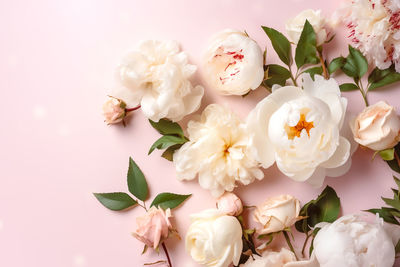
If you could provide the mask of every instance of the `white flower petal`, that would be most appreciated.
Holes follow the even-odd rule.
[[[350,155],[350,142],[346,139],[344,137],[340,136],[339,140],[339,144],[334,154],[326,161],[321,164],[321,167],[328,168],[336,168],[342,166],[349,159]]]

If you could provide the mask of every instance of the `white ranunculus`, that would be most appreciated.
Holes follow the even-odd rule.
[[[360,49],[370,62],[374,63],[378,68],[383,69],[390,67],[392,63],[395,63],[396,71],[400,73],[400,18],[399,20],[400,5],[398,0],[354,0],[349,3],[349,12],[345,12],[345,20],[350,32],[349,36],[354,46]]]
[[[254,213],[254,220],[262,225],[261,229],[257,229],[257,233],[261,235],[281,231],[288,227],[292,226],[299,218],[300,208],[300,201],[289,195],[279,195],[281,196],[273,197],[268,199],[263,203],[257,207]]]
[[[189,121],[187,130],[190,141],[186,143],[177,151],[173,154],[173,159],[179,180],[193,180],[198,174],[199,184],[204,188],[210,190],[215,198],[221,195],[226,191],[231,191],[236,187],[236,181],[246,185],[254,181],[255,178],[260,179],[264,176],[252,154],[249,147],[250,141],[250,136],[247,131],[246,127],[236,115],[227,109],[216,104],[211,104],[202,113],[200,120],[196,121]]]
[[[196,66],[188,64],[188,55],[184,52],[180,52],[178,43],[173,41],[157,41],[151,40],[140,42],[135,49],[126,55],[116,71],[116,78],[120,85],[112,91],[112,95],[125,101],[130,106],[137,106],[139,103],[145,116],[154,121],[158,121],[162,118],[166,118],[174,121],[179,121],[186,115],[195,111],[199,108],[204,91],[202,86],[193,86],[189,80],[193,75],[196,70]]]
[[[309,75],[303,75],[303,89],[292,86],[287,86],[277,89],[259,103],[249,115],[247,121],[249,132],[253,133],[251,145],[256,158],[264,168],[268,168],[276,162],[279,169],[287,176],[296,181],[307,181],[317,187],[321,186],[326,176],[337,177],[347,172],[351,164],[350,157],[350,142],[340,134],[344,119],[347,105],[347,99],[342,97],[337,82],[333,79],[325,80],[322,76],[316,75],[314,82]]]
[[[377,223],[368,223],[362,220],[361,216],[353,215],[348,215],[340,218],[331,224],[326,224],[318,233],[314,240],[314,253],[321,267],[331,267],[344,266],[348,267],[369,266],[392,267],[395,259],[395,248],[391,237],[384,229],[382,219],[377,218]]]
[[[364,146],[377,151],[383,150],[394,147],[400,141],[400,119],[394,108],[383,101],[381,101],[364,109],[357,117],[352,126],[352,129],[354,133],[354,138],[356,142]]]
[[[311,24],[316,34],[317,40],[317,45],[322,45],[327,39],[328,34],[327,29],[327,24],[325,18],[321,14],[321,10],[316,10],[308,9],[303,11],[293,18],[288,20],[286,23],[286,31],[290,39],[293,43],[297,44],[300,38],[306,19]]]
[[[258,44],[244,33],[236,30],[227,29],[215,35],[212,39],[207,49],[204,60],[204,78],[211,89],[215,89],[220,93],[226,95],[243,95],[259,87],[264,77],[263,62],[263,54]]]
[[[185,241],[186,250],[197,263],[207,266],[218,267],[228,267],[232,263],[236,265],[238,264],[242,250],[242,229],[240,223],[235,217],[226,215],[220,211],[211,209],[212,210],[205,210],[197,214],[191,215],[192,224],[190,226],[186,235]]]

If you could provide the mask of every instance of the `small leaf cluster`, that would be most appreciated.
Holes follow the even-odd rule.
[[[139,204],[139,200],[144,202],[148,197],[148,186],[147,182],[143,173],[133,159],[130,156],[129,161],[129,166],[127,174],[127,178],[128,190],[131,194],[137,198],[137,199],[132,198],[130,195],[124,192],[100,193],[94,193],[94,195],[101,204],[107,208],[114,211],[119,211],[124,210],[135,207]],[[159,207],[165,210],[169,208],[172,209],[177,207],[187,199],[192,194],[186,195],[182,195],[171,193],[159,193],[154,199],[151,204],[151,206]]]
[[[158,123],[150,120],[149,121],[153,128],[157,130],[163,136],[158,139],[151,147],[148,153],[149,155],[156,149],[165,150],[161,156],[168,160],[172,161],[173,157],[173,153],[178,149],[185,143],[189,141],[189,139],[185,137],[183,131],[181,127],[178,123],[165,119],[161,119]]]
[[[304,67],[320,63],[320,54],[322,51],[322,46],[317,47],[316,34],[311,24],[306,19],[299,41],[295,50],[295,55],[294,59],[297,67],[297,74],[294,76],[291,71],[291,67],[293,63],[292,49],[291,44],[287,38],[280,32],[272,28],[261,26],[269,38],[274,49],[280,59],[287,67],[276,64],[264,65],[265,77],[263,83],[267,88],[271,88],[275,83],[282,86],[286,85],[287,80],[291,79],[296,86],[296,80],[299,75],[303,73],[309,73],[314,79],[314,74],[323,74],[323,67],[321,66],[312,67],[305,70],[299,71]]]

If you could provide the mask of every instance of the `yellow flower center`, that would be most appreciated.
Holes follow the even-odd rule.
[[[307,134],[310,138],[310,130],[315,127],[313,122],[307,122],[305,116],[306,115],[302,113],[300,116],[300,118],[296,126],[291,126],[285,125],[285,130],[287,134],[288,138],[288,139],[292,140],[296,137],[300,138],[301,133],[304,128],[307,132]]]

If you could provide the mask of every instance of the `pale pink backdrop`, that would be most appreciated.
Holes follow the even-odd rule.
[[[150,251],[141,257],[142,244],[130,236],[135,226],[135,217],[144,213],[140,208],[121,213],[109,211],[100,205],[91,193],[96,192],[126,191],[126,173],[129,155],[134,158],[146,175],[150,186],[151,200],[158,192],[192,193],[193,197],[174,212],[176,226],[183,237],[189,225],[189,214],[215,206],[214,200],[208,192],[201,189],[196,182],[180,182],[176,180],[173,164],[160,157],[159,150],[147,157],[148,148],[160,136],[151,127],[140,111],[128,120],[128,126],[106,126],[101,115],[101,106],[107,90],[113,86],[113,70],[120,57],[140,39],[174,39],[180,41],[183,49],[189,53],[192,63],[199,64],[207,39],[214,33],[227,27],[245,30],[264,48],[268,40],[259,25],[268,25],[283,31],[285,20],[306,8],[322,9],[325,15],[330,15],[340,4],[336,1],[304,0],[269,1],[265,0],[204,0],[200,1],[174,0],[120,1],[92,0],[0,1],[0,84],[1,92],[0,171],[0,266],[72,267],[77,266],[107,267],[111,266],[128,267],[141,266],[145,263],[164,259],[164,254]],[[394,186],[388,166],[379,159],[371,161],[372,152],[360,150],[354,155],[353,166],[348,174],[339,178],[328,178],[327,183],[335,188],[342,201],[344,214],[381,206],[380,196],[391,196],[390,187]],[[282,175],[273,167],[265,172],[265,180],[235,190],[246,204],[258,204],[269,196],[284,193],[292,194],[304,202],[316,197],[323,189],[313,189],[309,185],[294,182]],[[202,109],[209,103],[215,102],[227,105],[244,118],[255,104],[268,93],[262,88],[246,97],[218,96],[207,87]],[[172,239],[167,242],[175,266],[197,266],[185,252],[183,241]],[[370,103],[386,98],[393,105],[400,107],[398,85],[387,90],[370,93]],[[346,54],[347,41],[342,37],[346,34],[341,31],[331,46],[330,55]],[[358,92],[345,94],[349,99],[349,110],[355,112],[362,110],[363,102]],[[269,46],[268,61],[279,62]],[[200,74],[196,82],[202,83]]]

